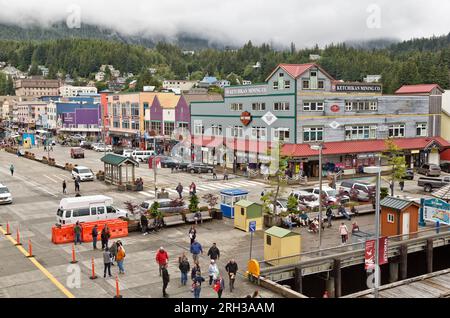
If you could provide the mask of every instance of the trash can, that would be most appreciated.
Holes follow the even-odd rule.
[[[213,218],[217,220],[221,220],[223,219],[223,215],[222,211],[219,210],[215,210],[211,213],[213,213]]]

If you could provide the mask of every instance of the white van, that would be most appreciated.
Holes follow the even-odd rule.
[[[94,174],[91,169],[88,168],[83,166],[78,166],[74,168],[73,167],[72,174],[73,179],[80,177],[81,182],[82,181],[94,181]]]
[[[143,162],[147,162],[149,157],[153,156],[156,153],[152,150],[134,150],[131,155],[132,158],[137,161]]]
[[[63,225],[66,224],[75,224],[77,221],[82,222],[91,222],[108,219],[117,219],[123,217],[127,217],[128,213],[124,210],[117,208],[113,206],[113,199],[110,197],[102,195],[98,195],[94,196],[90,196],[67,198],[63,198],[60,202],[57,214],[57,224]]]

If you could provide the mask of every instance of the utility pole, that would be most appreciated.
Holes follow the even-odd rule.
[[[321,144],[319,147],[319,253],[321,252],[322,242],[322,151],[323,147]]]

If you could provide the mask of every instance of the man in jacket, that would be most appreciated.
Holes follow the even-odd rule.
[[[193,280],[193,284],[194,296],[196,298],[200,298],[201,286],[202,282],[206,281],[205,280],[201,275],[201,273],[199,272],[197,272],[196,275]]]
[[[181,200],[182,198],[183,186],[181,184],[180,182],[176,188],[177,193],[178,191],[179,197]]]
[[[163,283],[163,297],[167,297],[170,296],[166,293],[166,289],[170,280],[170,277],[167,269],[167,265],[166,265],[161,268]]]
[[[194,241],[192,245],[191,246],[190,251],[192,254],[194,262],[197,262],[199,257],[199,254],[203,254],[202,246],[201,245],[198,241]]]
[[[101,235],[102,246],[102,250],[104,250],[107,246],[108,248],[108,243],[110,236],[109,228],[106,224],[102,230]]]
[[[237,271],[238,271],[238,266],[234,259],[231,259],[229,263],[227,264],[225,268],[228,273],[230,282],[230,292],[233,292],[235,279]]]
[[[219,270],[217,266],[217,265],[214,260],[211,260],[208,270],[209,280],[209,285],[213,285],[211,284],[217,279],[219,274]]]
[[[111,272],[111,254],[108,248],[105,248],[104,253],[103,251],[104,269],[104,278],[106,278],[106,274],[108,270],[108,273],[109,277],[112,277]]]
[[[332,227],[332,218],[333,214],[332,210],[330,206],[328,206],[326,212],[327,220],[328,224],[327,226],[328,228]]]
[[[187,258],[183,253],[182,257],[180,257],[179,264],[179,269],[181,273],[181,284],[182,286],[186,286],[188,278],[187,279],[187,275],[190,270],[190,265]]]
[[[156,254],[156,261],[159,267],[159,271],[160,277],[162,274],[162,268],[166,266],[168,264],[169,258],[168,253],[163,249],[165,248],[161,247],[160,248]]]
[[[93,249],[96,250],[97,248],[98,229],[97,223],[93,228],[91,234],[92,234],[93,242]]]
[[[143,235],[147,235],[148,224],[148,220],[146,216],[144,215],[146,214],[141,214],[140,223],[141,223],[141,227]]]
[[[75,226],[74,227],[75,244],[76,245],[78,243],[82,244],[81,243],[81,234],[82,230],[80,225],[78,221],[77,221]]]
[[[210,256],[210,259],[216,261],[220,258],[220,250],[217,248],[216,243],[213,243],[213,244],[209,250],[207,255]]]

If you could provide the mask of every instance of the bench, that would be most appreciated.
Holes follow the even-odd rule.
[[[201,222],[202,224],[204,220],[205,221],[211,220],[213,219],[210,215],[208,211],[205,211],[201,212]],[[195,217],[195,213],[188,213],[190,214],[186,214],[186,222],[189,223],[196,223]]]
[[[186,222],[183,220],[183,216],[181,214],[177,214],[179,215],[167,216],[163,217],[163,222],[165,227],[183,224]]]
[[[366,214],[375,212],[375,210],[372,205],[373,204],[366,204],[368,205],[363,205],[357,206],[355,207],[358,212],[358,215]],[[344,216],[338,212],[338,209],[333,209],[333,219],[339,219],[344,218]],[[309,212],[307,214],[310,219],[314,219],[314,218],[318,217],[318,212]],[[346,211],[350,217],[354,217],[356,215],[355,214],[351,212],[351,208],[346,207]],[[326,208],[323,208],[322,214],[323,213],[324,220],[326,220]]]

